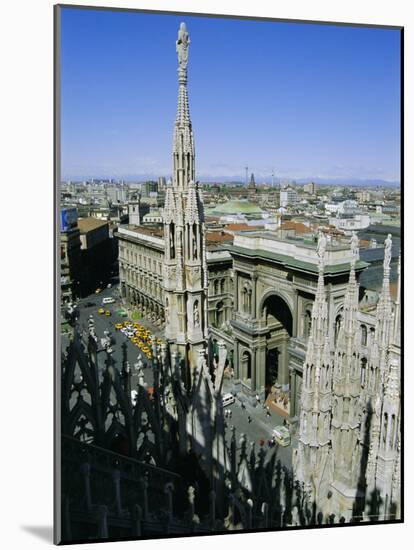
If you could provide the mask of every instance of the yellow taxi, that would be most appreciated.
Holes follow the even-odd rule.
[[[123,324],[121,323],[116,323],[115,326],[116,329],[121,330],[119,329],[123,328]]]
[[[160,345],[162,344],[162,341],[159,337],[157,340],[157,344]]]
[[[104,308],[100,307],[98,310],[99,315],[100,314],[104,314],[105,312]]]
[[[99,294],[102,290],[101,288],[97,288],[95,291],[95,294]]]
[[[110,310],[106,310],[105,312],[105,316],[111,316],[111,314]]]

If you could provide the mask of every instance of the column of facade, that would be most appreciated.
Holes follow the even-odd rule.
[[[257,280],[258,276],[254,273],[252,276],[252,301],[251,308],[252,318],[255,319],[257,318]]]
[[[282,337],[281,341],[280,350],[279,363],[278,382],[282,385],[284,390],[289,389],[285,387],[289,385],[289,377],[290,379],[289,370],[289,364],[288,357],[289,357],[288,348],[289,336],[286,332]]]
[[[257,363],[256,367],[257,369],[256,390],[262,400],[264,399],[265,393],[265,387],[266,365],[266,356],[267,350],[266,343],[265,341],[259,344],[257,351]]]
[[[293,366],[289,366],[289,377],[290,381],[289,386],[289,413],[291,417],[296,416],[296,398],[297,386],[296,382],[297,372],[296,374],[295,369]]]
[[[234,296],[235,300],[234,307],[235,311],[238,311],[239,309],[239,278],[237,270],[235,270],[234,275]]]

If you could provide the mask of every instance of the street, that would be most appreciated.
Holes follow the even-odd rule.
[[[143,363],[145,383],[151,388],[153,381],[153,375],[151,362],[128,338],[115,328],[116,323],[123,322],[129,318],[120,315],[119,310],[125,310],[119,298],[118,285],[114,285],[111,289],[105,288],[98,294],[94,293],[78,301],[77,308],[79,312],[78,325],[84,335],[88,335],[88,324],[89,316],[92,315],[95,323],[95,332],[98,338],[98,352],[99,364],[103,369],[106,352],[101,345],[100,339],[104,337],[104,331],[109,331],[112,342],[111,347],[113,351],[112,356],[116,368],[121,370],[123,357],[123,344],[126,344],[126,353],[132,372],[132,379],[131,388],[135,389],[138,384],[137,370],[134,366],[140,356]],[[239,441],[242,434],[246,435],[248,443],[255,443],[256,452],[261,447],[260,443],[264,441],[263,446],[266,450],[266,462],[276,453],[278,459],[288,467],[292,462],[292,448],[298,444],[296,439],[293,435],[291,445],[284,447],[277,444],[273,448],[268,448],[268,442],[271,438],[273,428],[282,425],[284,419],[271,410],[267,413],[262,403],[255,407],[246,400],[242,403],[237,397],[235,403],[225,407],[225,411],[231,411],[231,418],[225,416],[227,442],[229,446],[232,434],[231,426],[236,426],[237,447],[240,451]],[[138,322],[150,330],[152,335],[164,341],[164,330],[157,327],[142,317]],[[231,391],[231,380],[225,379],[223,385],[223,394]],[[107,297],[114,297],[115,303],[102,305],[102,300]],[[97,312],[100,307],[111,312],[111,316],[106,316]],[[66,347],[68,340],[67,335],[62,335],[62,348]]]
[[[118,312],[120,310],[126,310],[123,306],[119,298],[118,284],[109,289],[105,288],[98,294],[94,293],[77,301],[77,307],[79,314],[78,321],[78,325],[83,335],[87,335],[89,331],[88,326],[89,316],[92,315],[95,325],[95,332],[98,338],[98,355],[100,367],[103,367],[106,354],[105,350],[101,347],[101,339],[105,336],[104,332],[109,331],[112,343],[111,347],[113,351],[112,356],[115,366],[120,371],[122,367],[123,353],[123,344],[126,344],[126,349],[127,359],[132,371],[132,381],[131,386],[134,390],[138,383],[138,379],[137,372],[134,366],[137,362],[140,355],[143,364],[144,370],[145,383],[150,387],[153,383],[153,377],[151,361],[123,334],[115,328],[115,324],[128,320],[128,317],[121,316]],[[150,330],[152,336],[163,339],[163,331],[146,320],[142,318],[138,322]],[[116,300],[114,303],[102,305],[102,300],[107,297],[112,297]],[[100,307],[111,312],[111,317],[97,312]],[[62,348],[66,347],[68,340],[67,335],[62,335]]]

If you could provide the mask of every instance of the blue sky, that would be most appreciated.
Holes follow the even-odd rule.
[[[189,81],[190,108],[196,144],[196,170],[198,178],[223,176],[244,179],[244,166],[255,172],[257,180],[269,179],[272,170],[281,178],[348,178],[400,180],[400,34],[398,30],[198,17],[63,8],[61,37],[62,178],[102,176],[127,178],[170,175],[172,138],[177,96],[177,61],[175,45],[179,23],[185,21],[190,34]]]

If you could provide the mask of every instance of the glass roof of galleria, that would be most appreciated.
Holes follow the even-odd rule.
[[[219,204],[213,208],[206,209],[206,214],[209,215],[217,215],[215,216],[234,214],[232,215],[243,214],[262,214],[263,210],[257,205],[246,200],[240,200],[238,201],[229,201],[225,203]]]

